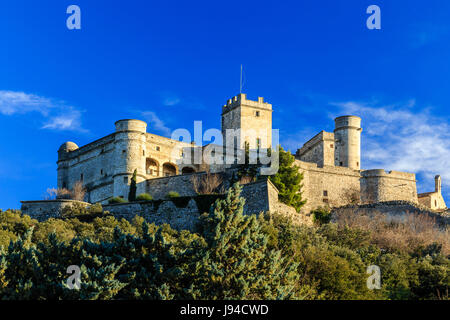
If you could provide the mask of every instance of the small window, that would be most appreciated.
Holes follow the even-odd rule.
[[[328,191],[326,190],[323,191],[323,196],[326,197],[328,196]]]
[[[437,207],[437,200],[435,200],[435,207]]]
[[[160,147],[158,146],[156,146],[156,151],[160,151]]]
[[[359,167],[359,162],[357,162],[357,167]]]
[[[82,173],[80,176],[80,181],[83,181],[84,180],[84,176]]]
[[[103,175],[104,171],[103,173],[103,169],[100,170],[101,175]]]
[[[142,153],[143,155],[144,157],[145,155],[145,151],[144,149]]]
[[[343,162],[340,162],[340,166],[343,166]]]
[[[328,203],[329,202],[327,198],[324,198],[323,201],[323,203]]]
[[[124,183],[127,184],[128,184],[128,177],[124,177]]]
[[[335,146],[332,144],[331,143],[330,148],[333,148]]]
[[[126,152],[126,150],[122,150],[122,154],[125,154]]]
[[[260,111],[256,111],[255,114],[256,117],[260,117]]]

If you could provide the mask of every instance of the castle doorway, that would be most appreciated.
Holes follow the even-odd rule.
[[[191,167],[184,167],[182,170],[182,174],[188,174],[197,172],[194,170],[196,169],[194,169]]]
[[[164,163],[163,166],[163,176],[167,177],[168,176],[172,176],[176,175],[177,170],[176,169],[175,165],[174,165],[170,163]]]
[[[157,161],[153,159],[149,158],[147,158],[146,161],[146,174],[152,176],[156,177],[159,176],[159,165]]]

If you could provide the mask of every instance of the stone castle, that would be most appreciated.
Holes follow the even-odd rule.
[[[186,164],[182,161],[186,154],[191,154],[195,149],[204,152],[212,145],[201,146],[163,137],[147,132],[147,124],[141,120],[120,120],[115,123],[115,132],[109,135],[81,147],[72,142],[66,142],[58,150],[57,187],[71,189],[77,181],[81,181],[87,190],[86,201],[90,203],[107,203],[111,197],[127,198],[133,172],[137,170],[137,193],[149,193],[156,199],[163,198],[168,191],[175,191],[182,195],[193,195],[192,189],[189,185],[191,176],[209,170],[217,172],[225,172],[232,169],[232,165]],[[441,193],[441,183],[440,176],[436,176],[436,187],[434,192],[418,194],[415,174],[411,173],[379,169],[361,170],[361,118],[351,115],[336,117],[334,132],[321,131],[297,150],[295,154],[295,163],[304,176],[302,193],[307,202],[302,211],[307,212],[321,206],[339,207],[354,201],[365,203],[372,203],[403,200],[427,207],[435,211],[447,209]],[[236,130],[233,143],[238,149],[242,149],[247,142],[251,150],[272,148],[272,105],[266,102],[261,97],[256,101],[249,100],[244,93],[230,99],[222,108],[221,121],[224,146],[230,138],[226,131],[231,129]]]

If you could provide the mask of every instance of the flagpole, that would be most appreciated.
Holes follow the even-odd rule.
[[[242,92],[242,74],[243,68],[241,63],[241,67],[240,80],[240,95]]]

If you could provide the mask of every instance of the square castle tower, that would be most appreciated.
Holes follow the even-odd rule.
[[[246,99],[246,94],[242,93],[228,100],[226,105],[222,106],[221,124],[224,147],[231,148],[244,149],[246,141],[251,149],[266,149],[272,147],[272,105],[265,102],[263,97],[258,97],[258,101],[254,101]]]

